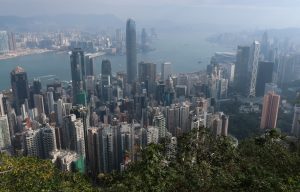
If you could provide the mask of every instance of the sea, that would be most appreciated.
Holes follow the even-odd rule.
[[[157,64],[157,73],[160,73],[160,64],[163,62],[168,61],[172,63],[172,68],[174,73],[180,73],[200,71],[206,68],[215,52],[226,51],[235,51],[233,47],[225,47],[221,45],[211,43],[205,40],[211,34],[198,32],[192,32],[190,33],[187,32],[183,33],[172,33],[158,34],[158,38],[152,42],[152,46],[156,50],[146,53],[138,53],[138,62],[143,61],[152,62]],[[46,53],[23,56],[8,59],[4,60],[0,60],[0,90],[10,89],[10,72],[17,66],[23,67],[27,73],[29,81],[30,82],[35,78],[39,78],[42,82],[43,86],[52,82],[56,79],[64,81],[68,81],[71,79],[70,58],[68,52],[46,52]],[[96,75],[101,73],[101,63],[102,59],[109,59],[112,64],[112,68],[113,72],[126,71],[126,55],[121,55],[113,56],[105,55],[104,56],[98,57],[95,62],[95,69]]]

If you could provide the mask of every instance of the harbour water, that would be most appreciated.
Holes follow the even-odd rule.
[[[159,38],[153,42],[152,46],[156,49],[155,50],[146,54],[138,54],[138,61],[149,61],[158,64],[157,68],[157,72],[160,73],[160,64],[165,61],[170,61],[173,65],[173,71],[176,73],[198,71],[205,68],[213,54],[218,51],[233,51],[233,49],[210,43],[206,41],[207,34],[195,33],[190,33],[180,34],[172,33],[170,34],[159,34]],[[60,53],[52,52],[37,54],[13,58],[5,60],[0,60],[0,90],[6,89],[10,89],[10,73],[16,66],[20,66],[24,68],[28,75],[29,81],[39,77],[44,84],[51,82],[55,78],[62,80],[70,80],[71,73],[70,68],[69,54],[65,52]],[[101,71],[101,59],[109,59],[111,60],[113,72],[122,71],[126,71],[126,56],[110,56],[106,55],[96,59],[95,70],[98,75]]]

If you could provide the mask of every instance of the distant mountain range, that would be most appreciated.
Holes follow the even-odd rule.
[[[28,17],[10,16],[0,16],[0,30],[5,30],[19,32],[33,32],[67,30],[67,29],[85,31],[90,31],[95,32],[110,29],[122,28],[125,29],[126,21],[127,18],[123,18],[121,19],[116,16],[112,14],[104,14],[100,15],[94,14],[83,15],[79,14],[62,14],[64,15],[50,16],[43,16],[45,15]],[[229,25],[219,25],[210,23],[192,24],[188,21],[186,23],[178,22],[175,20],[170,20],[162,18],[158,20],[153,20],[150,18],[146,20],[141,20],[138,18],[136,18],[137,29],[140,30],[142,27],[151,28],[153,27],[159,30],[160,32],[175,33],[207,31],[211,32],[215,31],[219,31],[221,29],[225,31],[236,27]]]
[[[33,31],[37,32],[38,31],[52,31],[68,29],[76,29],[86,31],[84,30],[90,31],[88,30],[97,31],[112,28],[121,28],[125,27],[125,22],[113,15],[106,14],[100,15],[78,15],[68,15],[46,16],[23,17],[13,16],[0,16],[0,30],[20,31],[24,31],[28,32]]]

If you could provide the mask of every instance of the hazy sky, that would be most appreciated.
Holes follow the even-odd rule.
[[[300,0],[104,0],[17,0],[0,0],[0,15],[17,15],[21,16],[67,14],[71,13],[86,14],[113,14],[124,20],[129,17],[133,17],[140,21],[157,20],[172,20],[181,23],[205,23],[238,25],[242,27],[247,26],[251,28],[286,27],[300,27]]]

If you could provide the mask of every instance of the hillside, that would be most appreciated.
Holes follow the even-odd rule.
[[[299,149],[296,144],[288,141],[288,139],[282,136],[275,130],[269,131],[263,136],[250,139],[241,142],[238,146],[234,144],[232,139],[223,137],[215,138],[210,135],[206,130],[194,131],[180,138],[177,149],[177,154],[172,155],[166,150],[167,140],[158,145],[151,144],[143,151],[142,156],[143,160],[131,165],[124,173],[100,174],[97,181],[98,187],[93,187],[84,176],[76,173],[63,173],[54,168],[50,161],[40,160],[34,158],[24,157],[9,157],[2,154],[0,157],[0,190],[5,191],[248,191],[295,191],[300,190],[300,160]]]

